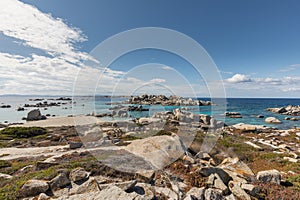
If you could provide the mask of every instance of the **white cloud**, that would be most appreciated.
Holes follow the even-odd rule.
[[[240,83],[249,82],[253,81],[247,76],[242,74],[236,74],[230,78],[226,79],[227,82],[232,83]]]
[[[288,72],[293,71],[300,67],[300,64],[291,64],[290,66],[279,70],[279,72]]]
[[[103,68],[96,69],[84,65],[84,61],[92,62],[97,65],[100,64],[94,58],[90,57],[87,53],[80,51],[76,48],[76,43],[87,40],[79,29],[69,26],[60,19],[52,17],[50,14],[43,13],[36,8],[16,0],[1,0],[0,5],[0,33],[1,33],[15,40],[15,42],[21,43],[18,50],[22,53],[26,48],[26,52],[31,56],[22,56],[17,53],[13,54],[5,52],[0,52],[0,79],[1,83],[0,94],[72,94],[73,88],[73,84],[77,77],[79,70],[84,69],[90,78],[102,74]],[[114,82],[117,77],[121,76],[124,72],[115,71],[107,69],[103,74],[104,79],[107,80],[107,84]],[[40,55],[31,52],[40,52]]]
[[[7,36],[20,40],[23,45],[42,50],[52,56],[60,56],[72,63],[77,63],[81,60],[85,60],[89,58],[88,54],[82,52],[78,52],[74,44],[87,40],[79,29],[68,26],[62,19],[52,17],[50,14],[46,14],[41,12],[36,8],[30,5],[21,2],[17,0],[1,0],[0,25],[0,32]]]

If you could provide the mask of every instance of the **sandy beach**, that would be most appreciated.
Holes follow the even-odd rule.
[[[101,122],[101,119],[97,118],[97,117],[81,115],[82,116],[66,117],[57,117],[49,118],[45,120],[35,121],[30,121],[23,124],[14,125],[12,126],[25,127],[50,127],[69,126],[84,125],[95,124]]]

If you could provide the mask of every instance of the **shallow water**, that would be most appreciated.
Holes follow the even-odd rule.
[[[8,123],[17,122],[23,122],[21,117],[26,117],[27,112],[35,108],[28,108],[24,111],[15,111],[19,106],[23,106],[25,103],[32,104],[39,103],[35,101],[29,101],[29,99],[42,98],[46,101],[51,102],[64,102],[68,104],[57,107],[48,107],[47,110],[40,108],[43,115],[49,114],[51,115],[62,116],[97,113],[105,113],[110,112],[109,108],[114,107],[111,103],[126,101],[126,98],[110,98],[102,96],[92,97],[74,97],[75,105],[70,101],[66,101],[48,100],[59,98],[57,95],[57,97],[25,96],[0,96],[0,104],[8,104],[12,106],[11,108],[0,108],[0,124],[7,120]],[[264,122],[265,119],[257,118],[257,115],[263,115],[267,117],[273,116],[281,120],[284,123],[277,125],[271,125],[278,128],[290,128],[294,126],[300,126],[300,121],[287,121],[283,119],[287,116],[272,113],[265,110],[266,108],[273,107],[278,107],[290,105],[300,105],[300,99],[274,99],[252,98],[228,98],[226,107],[228,112],[240,112],[244,118],[224,118],[224,109],[222,106],[218,105],[214,107],[213,114],[217,119],[224,120],[226,124],[230,125],[238,123],[245,123],[271,126]],[[173,109],[180,108],[179,106],[169,106],[153,105],[149,106],[145,105],[144,107],[149,109],[149,111],[141,112],[131,112],[132,117],[143,117],[152,116],[155,112],[166,111],[172,111]],[[189,107],[190,112],[212,115],[212,106],[202,106],[199,108],[194,106],[195,107]],[[202,99],[206,101],[210,99]],[[111,118],[103,118],[107,120]]]

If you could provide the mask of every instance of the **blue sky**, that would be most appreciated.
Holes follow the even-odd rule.
[[[0,17],[7,17],[6,22],[0,23],[0,54],[0,69],[10,72],[0,75],[0,93],[41,94],[46,92],[46,94],[68,93],[72,92],[72,83],[83,60],[90,59],[88,55],[99,43],[116,34],[130,29],[142,27],[162,27],[172,29],[183,33],[195,40],[204,47],[219,69],[223,78],[227,96],[232,97],[300,97],[300,11],[300,2],[296,0],[278,1],[279,0],[249,1],[231,0],[225,1],[217,0],[192,0],[188,1],[168,0],[151,0],[146,1],[134,0],[91,0],[87,1],[71,0],[4,0],[5,5],[11,5]],[[183,61],[167,54],[154,51],[144,51],[122,57],[112,65],[111,69],[122,74],[138,64],[149,63],[151,59],[172,67],[185,76],[196,86],[199,82],[198,77],[193,77],[193,70],[185,70],[190,67]],[[30,32],[24,33],[24,25],[12,26],[17,17],[11,14],[15,8],[22,10],[28,27],[34,26],[31,31],[36,33],[35,38],[27,36]],[[32,77],[30,81],[21,75],[24,71]],[[47,35],[51,38],[46,45],[39,41],[47,39]],[[199,91],[199,95],[208,96],[207,90]],[[53,28],[51,34],[45,30],[48,26]],[[150,80],[141,78],[139,84]],[[46,76],[40,76],[45,72],[50,73]],[[58,84],[51,85],[51,80]],[[106,83],[111,84],[104,79]],[[31,19],[33,23],[29,23]]]

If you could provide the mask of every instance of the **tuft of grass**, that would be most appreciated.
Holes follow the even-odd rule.
[[[300,174],[296,174],[298,175],[291,176],[286,179],[293,184],[293,185],[299,189],[300,189]]]
[[[0,131],[1,140],[2,139],[20,138],[29,138],[37,136],[39,136],[43,135],[47,133],[46,129],[39,127],[9,127]]]
[[[12,166],[11,162],[4,160],[0,160],[0,168],[12,167],[10,166]]]
[[[154,135],[155,136],[159,136],[166,135],[170,136],[173,134],[171,132],[163,130],[161,130]]]

